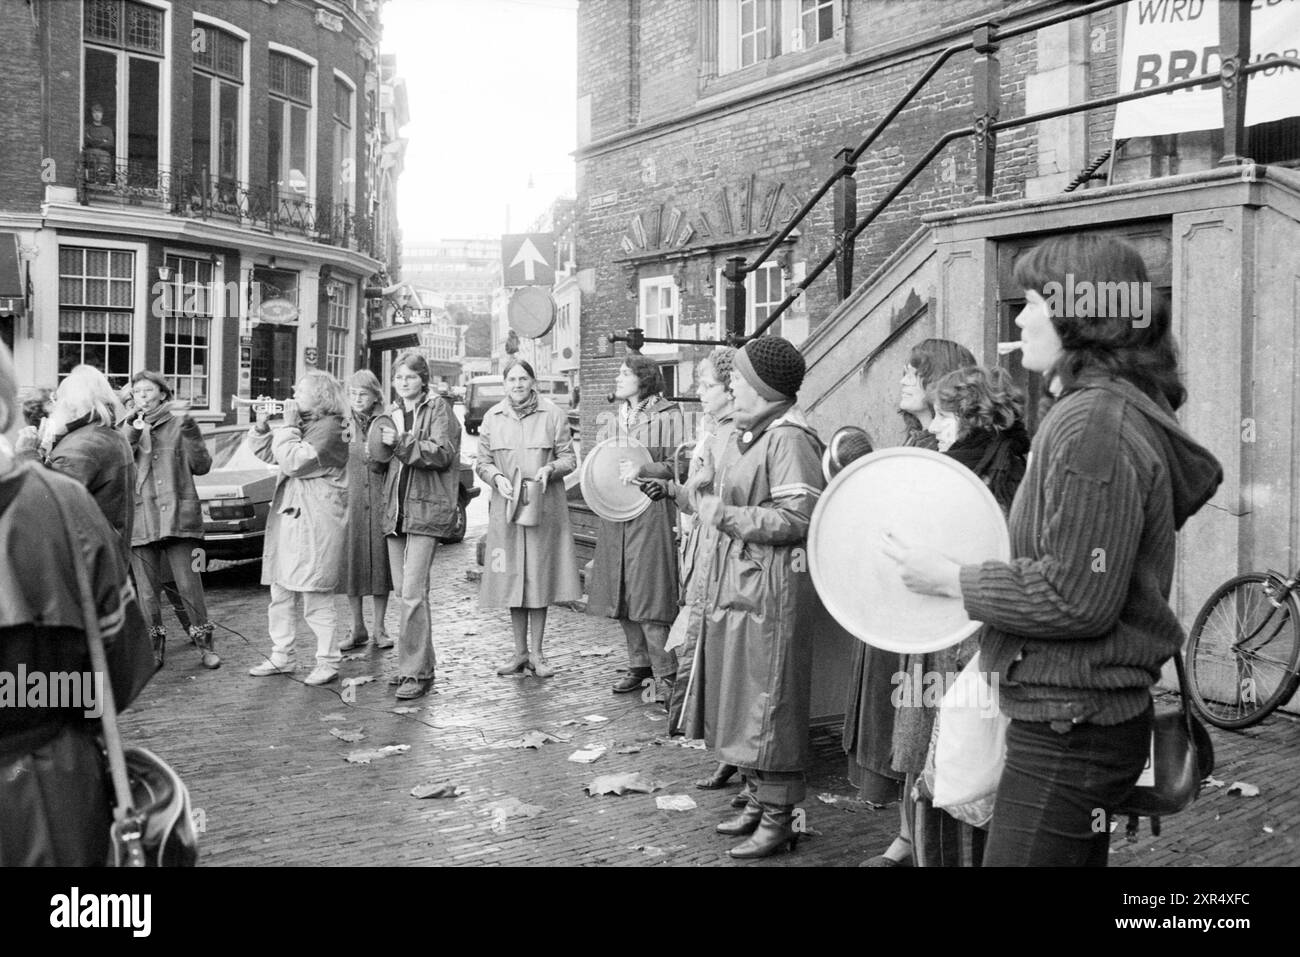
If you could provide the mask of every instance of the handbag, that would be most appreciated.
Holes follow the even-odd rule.
[[[1189,807],[1199,794],[1201,781],[1214,771],[1214,756],[1212,743],[1205,728],[1192,712],[1181,654],[1175,654],[1174,659],[1181,701],[1179,707],[1158,708],[1153,720],[1150,755],[1142,776],[1129,794],[1111,813],[1130,817],[1126,831],[1131,838],[1136,835],[1138,817],[1149,817],[1153,835],[1160,835],[1160,817],[1177,813]]]
[[[158,756],[143,748],[124,749],[117,723],[116,705],[111,680],[103,681],[101,725],[115,800],[110,840],[113,867],[192,867],[197,863],[198,843],[188,790],[178,774]],[[80,544],[61,499],[51,490],[68,538],[77,580],[92,668],[96,674],[110,675],[88,572]]]
[[[1010,721],[996,708],[996,692],[984,681],[977,652],[941,698],[923,774],[924,783],[934,805],[958,820],[976,827],[985,827],[992,818],[994,799],[1005,763],[1006,733]]]

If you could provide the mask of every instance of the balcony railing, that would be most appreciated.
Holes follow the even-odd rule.
[[[155,207],[183,217],[236,223],[242,227],[274,234],[295,234],[316,242],[359,251],[373,257],[377,256],[373,219],[346,203],[316,202],[304,195],[267,184],[250,184],[212,175],[206,169],[192,170],[127,160],[111,161],[86,155],[80,171],[79,196],[82,205],[118,204]]]

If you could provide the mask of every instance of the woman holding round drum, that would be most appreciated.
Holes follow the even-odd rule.
[[[678,612],[678,564],[674,533],[675,505],[651,487],[652,501],[647,509],[628,521],[600,520],[588,599],[588,613],[618,619],[626,636],[629,658],[629,672],[612,687],[615,694],[635,691],[653,675],[665,701],[670,696],[677,665],[675,652],[665,650],[669,629]],[[615,434],[621,439],[631,439],[648,448],[654,465],[638,469],[629,461],[622,464],[620,476],[625,483],[672,478],[672,461],[683,434],[683,417],[679,407],[663,398],[664,380],[658,365],[652,358],[629,353],[618,372],[614,394],[619,403]]]
[[[892,702],[895,676],[903,670],[900,655],[859,643],[854,647],[844,729],[843,746],[848,756],[849,778],[865,801],[875,804],[887,804],[898,799],[903,774],[895,769],[893,755],[894,708]],[[976,365],[974,357],[966,348],[951,340],[930,338],[913,346],[901,380],[898,408],[907,430],[904,446],[936,450],[938,441],[927,429],[934,417],[933,386],[944,376],[960,367]],[[863,863],[872,866],[911,865],[911,840],[905,817],[901,818],[900,834],[883,853]]]
[[[1174,567],[1175,531],[1214,494],[1223,477],[1218,461],[1181,428],[1172,414],[1185,400],[1166,303],[1153,300],[1147,269],[1136,249],[1115,238],[1069,234],[1049,240],[1019,258],[1013,274],[1027,301],[1016,321],[1022,331],[1024,367],[1061,381],[1061,395],[1039,427],[1026,476],[1013,503],[1009,520],[1012,560],[961,566],[935,549],[887,538],[884,552],[898,562],[903,582],[916,592],[961,598],[970,617],[985,624],[980,633],[981,666],[999,677],[999,706],[1007,717],[1006,758],[983,862],[987,866],[1107,866],[1109,828],[1096,828],[1097,811],[1113,809],[1131,791],[1149,755],[1153,709],[1150,690],[1185,638],[1168,602]],[[1060,309],[1059,295],[1066,287],[1095,292]],[[1127,309],[1101,292],[1119,288],[1132,291]]]
[[[542,653],[548,605],[582,598],[563,478],[577,466],[566,412],[538,393],[532,365],[514,357],[502,369],[506,397],[485,414],[479,432],[475,471],[492,489],[485,561],[480,594],[480,608],[509,608],[514,636],[515,655],[496,671],[501,676],[527,671],[542,679],[555,673]],[[518,496],[540,496],[541,507],[526,517],[514,514],[527,506]]]

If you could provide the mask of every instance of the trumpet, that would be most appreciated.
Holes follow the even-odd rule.
[[[236,396],[231,396],[231,408],[236,411],[242,408],[247,408],[256,413],[264,412],[269,416],[275,416],[282,415],[285,407],[285,400],[275,400],[265,396],[254,399],[247,399]]]

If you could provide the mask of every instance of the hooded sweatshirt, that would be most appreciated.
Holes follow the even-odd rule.
[[[1009,514],[1012,561],[963,566],[960,575],[965,607],[971,618],[982,622],[981,659],[983,670],[998,673],[1001,711],[1015,720],[1113,725],[1133,718],[1145,711],[1164,662],[1177,653],[1185,635],[1168,602],[1174,568],[1175,532],[1212,496],[1223,479],[1220,463],[1179,426],[1170,408],[1122,379],[1085,378],[1059,400],[1042,423],[1034,440],[1032,460]]]

